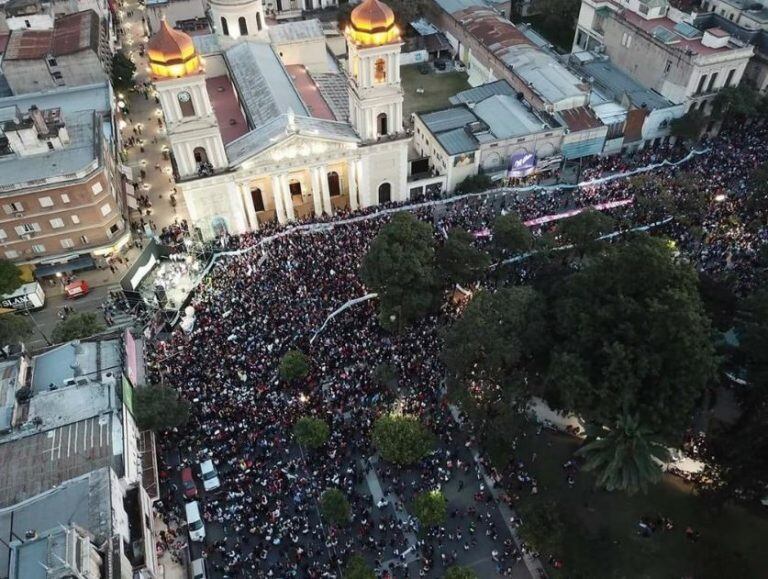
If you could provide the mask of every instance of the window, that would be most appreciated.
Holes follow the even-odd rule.
[[[221,24],[222,34],[225,36],[229,36],[228,24],[226,18],[222,17],[221,18]]]
[[[712,92],[713,89],[718,77],[718,73],[716,72],[711,75],[709,83],[707,88],[707,92]]]
[[[25,223],[15,227],[15,231],[16,231],[18,235],[22,236],[28,234],[34,233],[40,230],[39,223]]]
[[[38,199],[40,206],[44,208],[50,207],[54,205],[54,204],[51,197],[47,196],[46,197],[42,197]]]
[[[103,187],[101,183],[97,182],[98,183],[94,183],[91,187],[91,189],[94,195],[101,193],[103,191]]]
[[[36,244],[32,246],[32,248],[33,252],[38,254],[43,253],[46,251],[45,245],[41,244]]]
[[[265,210],[262,192],[260,188],[255,188],[251,190],[251,195],[254,208],[255,212],[261,212]]]
[[[50,141],[46,141],[47,146],[49,151],[55,150],[54,149],[54,144]]]
[[[734,75],[735,75],[735,69],[731,69],[728,73],[726,80],[724,84],[724,87],[730,87],[732,83]]]
[[[77,215],[71,215],[71,219],[73,224],[79,224],[80,222],[79,216]]]
[[[55,67],[56,65],[57,67],[57,62],[55,58],[53,57],[49,57],[48,62],[49,66]]]
[[[378,191],[379,204],[389,203],[391,200],[391,185],[385,182],[379,186]]]
[[[177,96],[177,100],[178,100],[181,111],[182,117],[191,117],[195,115],[194,105],[192,101],[190,93],[186,91],[180,91]]]
[[[119,223],[115,223],[109,228],[109,232],[110,234],[114,234],[120,231],[120,225]]]
[[[377,131],[379,136],[386,135],[388,134],[387,119],[387,115],[384,113],[380,113],[377,117]]]
[[[203,163],[207,163],[208,159],[206,150],[202,147],[198,147],[193,150],[193,155],[196,163],[200,164]]]
[[[24,210],[23,206],[21,202],[13,202],[2,206],[6,214],[19,213],[23,212]]]
[[[26,28],[31,28],[31,22],[27,19],[25,19],[24,22]]]
[[[0,240],[4,240],[7,239],[7,235],[4,229],[0,229]]]
[[[247,23],[245,17],[240,17],[238,20],[239,31],[241,36],[247,36],[248,34]]]
[[[703,75],[702,75],[700,79],[697,87],[696,94],[698,94],[702,92],[705,85],[707,79],[707,75],[705,74]]]
[[[111,211],[111,207],[109,203],[102,205],[100,209],[102,216],[107,216]]]
[[[55,218],[50,220],[51,227],[55,229],[62,228],[65,226],[63,219],[59,218]]]
[[[374,68],[374,78],[375,82],[380,83],[386,82],[386,64],[384,58],[380,58],[375,61]]]
[[[338,173],[334,171],[328,173],[327,178],[329,189],[329,196],[333,197],[341,195],[341,191],[340,180]]]
[[[86,235],[82,235],[80,238],[80,243],[84,245],[88,244],[89,242],[88,238]]]
[[[74,246],[74,241],[70,238],[64,238],[66,239],[61,239],[60,242],[61,246],[66,249],[75,247]]]
[[[291,196],[302,196],[302,187],[300,181],[295,179],[291,179],[289,183],[289,189]]]
[[[669,71],[671,70],[672,60],[670,60],[668,59],[665,64],[664,71],[665,74],[670,72]]]
[[[262,30],[262,24],[261,13],[259,12],[256,13],[256,18],[258,32]]]
[[[69,194],[64,193],[62,194],[61,195],[61,202],[65,204],[70,203],[70,199],[68,195]]]

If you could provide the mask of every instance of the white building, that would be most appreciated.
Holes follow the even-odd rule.
[[[179,188],[183,192],[193,225],[206,237],[225,231],[233,234],[258,229],[262,223],[274,220],[283,222],[406,199],[409,136],[404,132],[402,112],[403,95],[400,83],[400,36],[392,10],[378,0],[366,0],[353,10],[346,34],[350,69],[346,79],[342,72],[318,72],[317,47],[297,31],[302,29],[314,34],[306,22],[273,26],[269,33],[281,40],[279,47],[261,39],[242,38],[221,51],[213,49],[204,59],[189,36],[165,25],[149,42],[148,51],[156,88],[165,117]],[[272,34],[278,26],[297,26],[293,33]]]

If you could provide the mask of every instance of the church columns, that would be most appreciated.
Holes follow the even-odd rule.
[[[328,183],[328,173],[327,168],[324,164],[320,169],[320,173],[322,193],[322,201],[324,212],[329,215],[333,215],[333,208],[331,203],[330,194]]]
[[[355,212],[358,208],[358,194],[356,178],[357,172],[357,161],[353,159],[349,162],[347,167],[349,199],[350,209]]]
[[[280,177],[275,174],[272,178],[272,192],[275,209],[278,222],[282,224],[286,223],[286,218],[285,209],[283,203],[283,195],[281,181]]]
[[[240,184],[239,187],[241,195],[241,199],[245,213],[247,217],[251,231],[255,231],[259,229],[258,217],[256,213],[251,194],[250,187],[248,184]]]
[[[287,221],[293,221],[295,218],[293,203],[288,181],[288,177],[287,174],[283,174],[278,178],[280,179],[286,215]]]
[[[368,160],[363,161],[362,159],[356,161],[357,166],[356,170],[358,181],[358,187],[359,203],[361,208],[365,208],[371,205],[370,197],[368,171],[366,167]]]
[[[311,167],[310,170],[311,184],[314,212],[315,216],[321,216],[323,212],[322,205],[322,192],[320,182],[321,177],[320,175],[320,167]]]

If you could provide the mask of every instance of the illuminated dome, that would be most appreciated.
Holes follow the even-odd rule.
[[[192,39],[185,33],[171,28],[166,21],[162,21],[160,30],[149,39],[147,50],[152,74],[158,77],[179,77],[199,72],[200,67],[200,60],[197,54]]]
[[[348,36],[358,45],[379,45],[399,41],[400,37],[399,30],[395,23],[395,15],[391,8],[379,0],[365,0],[352,11],[350,17],[350,24],[347,29]]]

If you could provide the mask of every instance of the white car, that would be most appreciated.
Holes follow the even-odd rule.
[[[185,504],[186,517],[188,526],[189,535],[191,541],[200,542],[204,540],[206,535],[204,524],[201,518],[199,508],[198,502],[194,501]]]
[[[221,485],[217,472],[213,464],[211,458],[202,462],[200,466],[201,477],[205,491],[212,491],[218,489]]]

